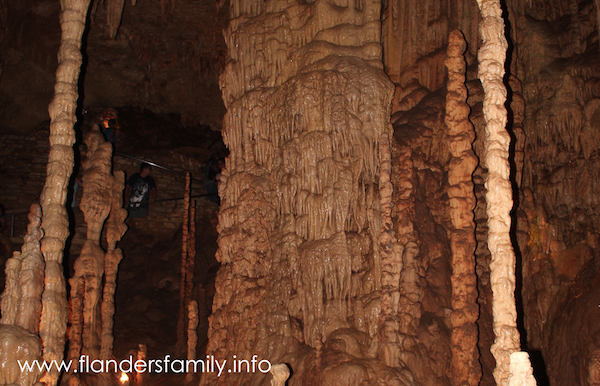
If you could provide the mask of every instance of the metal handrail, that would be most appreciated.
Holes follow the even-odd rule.
[[[114,152],[114,154],[124,157],[136,160],[136,161],[149,164],[150,165],[169,172],[181,175],[186,175],[186,172],[178,171],[171,169],[155,163],[151,161],[146,160],[133,156],[118,152]],[[192,180],[199,182],[203,182],[204,181],[191,177]]]
[[[114,154],[124,157],[147,163],[154,167],[177,174],[186,176],[186,172],[178,171],[168,168],[150,161],[118,152],[114,152]],[[5,218],[11,218],[11,236],[9,237],[14,237],[14,233],[15,217],[30,214],[27,210],[26,212],[21,212],[3,215],[0,219]],[[175,198],[170,198],[153,201],[156,203],[179,200],[184,199],[184,197],[177,197]],[[206,194],[196,195],[189,197],[192,198],[205,197],[219,195],[216,193],[211,194]],[[204,181],[191,177],[192,180],[203,183]]]

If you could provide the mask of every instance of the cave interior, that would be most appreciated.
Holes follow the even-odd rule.
[[[600,386],[600,0],[21,0],[0,2],[0,201],[6,210],[0,239],[1,281],[0,361],[0,385],[184,385],[505,385]],[[236,371],[224,373],[131,372],[129,381],[120,380],[121,374],[24,374],[13,369],[16,358],[46,358],[50,345],[44,322],[51,270],[48,236],[53,238],[43,201],[54,180],[65,221],[63,273],[57,313],[66,326],[58,332],[58,357],[135,358],[252,359],[269,360],[271,371]],[[55,121],[53,95],[59,91],[59,64],[72,58],[59,53],[67,33],[60,25],[82,6],[81,69],[73,77],[78,95],[73,109],[73,164],[55,182],[49,157]],[[158,195],[146,218],[126,218],[120,190],[143,161],[151,162]],[[203,167],[225,157],[216,197]],[[118,127],[112,144],[100,134],[111,118]]]

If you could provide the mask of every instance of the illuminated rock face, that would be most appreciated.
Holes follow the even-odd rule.
[[[391,221],[390,104],[393,88],[382,70],[379,15],[381,8],[379,1],[339,2],[317,1],[301,5],[291,1],[231,1],[231,23],[225,34],[231,60],[221,78],[223,97],[228,110],[224,122],[223,138],[230,151],[220,190],[221,200],[218,258],[222,265],[217,277],[208,351],[222,358],[250,358],[254,353],[273,362],[289,362],[294,372],[289,384],[361,384],[375,384],[377,378],[400,384],[413,382],[397,352],[398,309],[394,307],[399,295],[399,253],[403,252],[394,237]],[[233,374],[225,379],[204,377],[204,384],[257,384],[268,378],[261,375]],[[357,363],[343,358],[356,358]]]

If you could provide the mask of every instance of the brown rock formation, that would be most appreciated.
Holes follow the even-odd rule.
[[[177,328],[177,351],[183,353],[186,342],[186,318],[187,300],[186,295],[188,268],[189,227],[190,225],[190,196],[191,192],[190,188],[191,180],[191,176],[189,172],[186,174],[185,193],[184,198],[183,219],[182,228],[183,226],[182,247],[181,272],[180,291],[180,306],[178,323]]]
[[[198,304],[195,300],[191,300],[188,305],[188,315],[187,338],[187,360],[196,360],[196,347],[198,342],[198,338],[197,331],[199,321],[198,318]],[[191,382],[194,377],[194,372],[189,372],[186,376],[186,381]]]
[[[476,200],[473,189],[472,175],[477,165],[478,161],[472,149],[475,133],[468,117],[470,109],[466,102],[467,90],[464,84],[465,80],[466,65],[463,55],[467,45],[461,32],[457,30],[450,34],[446,64],[448,75],[445,122],[448,128],[451,155],[448,169],[448,192],[450,208],[449,212],[454,229],[450,230],[450,240],[452,251],[452,328],[452,353],[453,385],[479,385],[481,373],[477,343],[478,333],[476,324],[479,314],[477,302],[477,278],[475,272],[475,257],[474,253],[476,248],[474,215],[473,211]]]
[[[63,359],[67,318],[67,305],[65,284],[63,275],[62,260],[65,241],[68,235],[68,219],[65,207],[67,188],[73,165],[73,145],[75,141],[73,126],[76,120],[75,113],[78,95],[77,84],[82,58],[80,47],[90,0],[61,0],[61,25],[62,31],[61,44],[58,55],[59,66],[56,72],[55,96],[48,108],[51,120],[50,129],[50,150],[48,158],[47,177],[40,199],[43,214],[42,227],[44,231],[44,237],[41,242],[41,248],[45,261],[45,285],[42,297],[42,312],[40,326],[40,336],[42,340],[44,360],[50,362],[54,360],[58,362]],[[42,381],[51,386],[56,385],[59,375],[56,369],[45,374]]]

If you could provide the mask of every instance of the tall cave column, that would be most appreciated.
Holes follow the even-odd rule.
[[[468,118],[470,109],[467,103],[467,91],[465,84],[466,63],[463,56],[467,46],[463,34],[456,29],[449,36],[446,64],[448,75],[445,122],[448,129],[449,140],[452,157],[449,163],[448,175],[450,212],[453,228],[450,232],[450,240],[452,252],[452,332],[452,376],[454,385],[478,385],[481,378],[481,367],[479,363],[479,353],[477,345],[478,333],[476,322],[479,315],[477,300],[477,279],[475,271],[475,251],[476,247],[474,215],[473,210],[476,203],[472,175],[479,161],[471,148],[476,134]]]
[[[98,359],[100,352],[101,319],[100,315],[101,309],[102,279],[104,272],[104,251],[100,245],[100,238],[104,223],[110,212],[112,195],[110,187],[112,183],[111,167],[112,147],[111,142],[106,142],[97,125],[94,125],[92,131],[86,136],[85,141],[87,148],[86,158],[83,163],[83,183],[85,187],[80,205],[87,227],[87,238],[82,248],[81,253],[74,264],[74,276],[70,279],[71,289],[71,312],[72,316],[70,334],[70,358],[76,360],[81,353],[81,349],[93,359]],[[113,238],[116,234],[108,234],[113,242]],[[111,225],[111,231],[115,231]]]
[[[65,207],[68,185],[74,164],[72,147],[75,142],[75,132],[73,128],[76,121],[75,113],[77,105],[78,91],[77,86],[82,58],[80,47],[90,0],[61,0],[61,42],[58,55],[58,68],[56,74],[55,96],[49,106],[49,114],[51,119],[49,140],[50,144],[46,181],[40,199],[43,214],[42,225],[45,235],[41,242],[41,248],[45,261],[45,284],[42,299],[42,313],[40,323],[40,335],[43,346],[43,359],[48,362],[54,360],[58,362],[63,359],[67,318],[67,304],[65,283],[62,264],[64,245],[69,233],[67,212]],[[53,369],[44,375],[42,382],[52,386],[56,384],[59,374],[57,370]]]
[[[488,245],[492,258],[490,266],[493,297],[493,305],[494,331],[496,338],[491,350],[496,360],[496,367],[494,377],[498,385],[505,386],[509,384],[510,374],[511,354],[520,351],[520,337],[516,326],[515,279],[516,258],[510,237],[511,218],[510,213],[513,203],[510,176],[509,154],[510,136],[506,130],[507,114],[504,105],[507,94],[503,81],[507,44],[504,34],[504,24],[500,2],[496,0],[478,0],[483,20],[480,25],[480,32],[483,43],[478,53],[479,67],[479,76],[485,92],[483,107],[486,129],[485,146],[486,150],[485,163],[489,172],[486,181],[486,197],[489,232]],[[514,356],[520,360],[524,358]]]
[[[327,372],[317,360],[319,347],[326,358],[332,334],[349,333],[365,336],[361,350],[373,359],[369,365],[376,371],[385,360],[379,348],[398,343],[394,334],[380,333],[379,301],[381,297],[383,318],[397,319],[398,279],[398,247],[391,227],[389,117],[393,87],[383,72],[381,40],[380,0],[350,2],[322,0],[300,3],[290,0],[277,1],[233,0],[230,4],[231,21],[225,35],[231,59],[220,79],[223,99],[227,108],[223,131],[224,142],[230,150],[220,187],[221,202],[217,259],[222,263],[217,275],[207,352],[215,353],[216,358],[251,357],[254,353],[273,362],[289,362],[297,379],[318,384],[335,384],[335,365]],[[260,374],[234,374],[219,378],[203,377],[202,384],[253,385],[269,379]],[[369,309],[368,317],[351,319],[359,303],[362,310]],[[399,322],[391,320],[388,329],[396,331]],[[361,365],[354,369],[362,377],[365,367]],[[395,360],[395,365],[400,368],[403,361]]]

